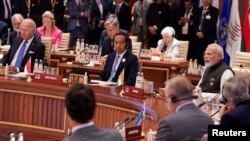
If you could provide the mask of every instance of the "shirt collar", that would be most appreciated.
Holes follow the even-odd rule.
[[[78,130],[82,128],[84,128],[94,125],[94,122],[88,122],[88,123],[77,125],[73,127],[72,128],[72,133],[73,133]]]
[[[179,106],[178,105],[175,111],[177,113],[180,109],[181,108],[186,105],[193,103],[193,101],[191,100],[187,100],[183,101]]]

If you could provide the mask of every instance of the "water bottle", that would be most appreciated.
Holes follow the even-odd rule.
[[[147,141],[154,141],[154,134],[151,128],[147,134]]]
[[[38,72],[38,59],[35,59],[34,68],[33,72]]]
[[[19,132],[18,135],[18,140],[16,141],[24,141],[23,132]]]
[[[84,84],[88,84],[88,79],[87,72],[85,72],[84,77],[83,85]]]
[[[140,84],[140,73],[139,71],[136,77],[136,82],[135,87],[137,88],[141,87],[139,86]]]
[[[190,59],[188,69],[188,74],[192,74],[193,68],[193,64],[192,59]]]
[[[85,46],[84,39],[82,39],[81,44],[81,52],[83,52],[85,50]]]
[[[43,60],[40,60],[39,63],[38,68],[38,72],[43,73]]]
[[[76,44],[75,52],[76,50],[76,52],[79,51],[80,47],[80,39],[78,37]]]
[[[15,141],[15,133],[10,133],[9,136],[9,141]]]

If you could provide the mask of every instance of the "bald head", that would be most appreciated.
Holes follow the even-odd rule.
[[[34,35],[36,31],[36,26],[35,22],[31,19],[24,19],[21,24],[21,37],[25,40],[27,40],[31,39]]]

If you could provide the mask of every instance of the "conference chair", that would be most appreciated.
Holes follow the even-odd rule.
[[[41,41],[45,46],[45,50],[44,61],[45,65],[47,63],[49,67],[50,63],[50,59],[52,46],[52,37],[41,37]]]
[[[187,56],[189,45],[189,41],[180,41],[180,58],[185,59],[183,60],[187,60]]]

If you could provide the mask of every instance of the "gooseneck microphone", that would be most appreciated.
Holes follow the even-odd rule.
[[[128,117],[125,118],[125,119],[120,122],[119,123],[116,127],[115,125],[115,129],[120,128],[121,128],[122,125],[129,120],[131,119]]]

